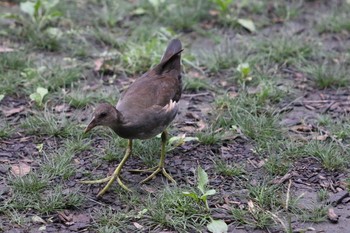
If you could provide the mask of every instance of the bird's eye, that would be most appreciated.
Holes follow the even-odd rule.
[[[102,118],[106,117],[107,115],[107,113],[105,112],[101,112],[103,113],[100,113],[99,117]]]

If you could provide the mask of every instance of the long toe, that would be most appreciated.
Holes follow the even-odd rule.
[[[111,178],[111,176],[109,176],[107,177],[102,179],[94,180],[79,181],[79,183],[86,184],[96,184],[108,182]]]
[[[115,175],[117,176],[112,176],[111,178],[106,185],[97,195],[98,196],[100,196],[104,194],[111,186],[116,179],[117,179],[118,184],[125,190],[131,192],[132,192],[122,181],[119,175]]]
[[[174,183],[176,183],[176,182],[172,177],[165,169],[166,168],[164,168],[157,166],[152,174],[150,175],[139,183],[143,184],[154,178],[157,174],[161,172],[167,179]]]

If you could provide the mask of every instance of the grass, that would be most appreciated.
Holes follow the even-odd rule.
[[[144,202],[139,203],[140,197],[137,193],[130,196],[128,201],[133,203],[135,208],[133,208],[126,213],[115,212],[108,208],[98,212],[95,220],[96,226],[99,232],[117,232],[134,231],[137,229],[135,224],[133,225],[125,224],[131,221],[137,222],[140,227],[151,229],[154,231],[165,228],[177,229],[178,232],[187,232],[192,230],[196,231],[207,222],[207,215],[205,208],[190,198],[183,195],[181,189],[171,189],[167,188],[156,193],[156,198],[150,196],[146,197]]]
[[[57,115],[53,114],[50,110],[46,109],[43,111],[38,112],[34,115],[29,117],[21,123],[21,128],[23,128],[26,133],[30,134],[41,135],[61,137],[66,137],[73,136],[77,130],[77,126],[72,120],[67,118],[66,114]]]
[[[231,70],[237,67],[241,63],[246,60],[249,52],[249,48],[245,45],[240,43],[235,43],[235,41],[228,38],[224,38],[221,43],[214,47],[214,51],[209,51],[204,48],[203,53],[201,60],[203,64],[211,71],[215,73],[219,71],[226,70]]]
[[[14,94],[20,87],[24,81],[21,77],[23,72],[27,69],[32,65],[30,59],[28,59],[24,52],[17,52],[15,53],[4,53],[0,54],[0,93],[5,94]]]
[[[348,65],[346,64],[339,64],[325,63],[321,65],[317,64],[311,64],[303,69],[313,81],[318,88],[323,89],[328,88],[332,88],[336,89],[338,88],[347,86],[349,79],[347,75],[347,69]]]
[[[319,160],[325,169],[333,171],[336,170],[341,170],[345,168],[348,164],[347,159],[349,156],[346,152],[342,151],[342,149],[338,146],[332,143],[323,143],[315,141],[312,141],[306,146],[305,151],[309,157],[310,155],[318,160]]]
[[[215,164],[215,169],[219,175],[220,174],[226,176],[238,177],[243,175],[247,173],[246,172],[243,168],[238,165],[233,164],[229,164],[225,161],[221,160],[217,160]]]
[[[201,131],[196,134],[196,136],[201,144],[208,145],[213,145],[218,143],[222,140],[222,136],[219,132],[215,132],[215,130],[213,129],[206,129],[208,130]]]
[[[161,139],[159,138],[152,138],[154,139],[146,140],[135,140],[133,146],[133,154],[138,157],[140,158],[147,168],[149,168],[153,167],[157,165],[160,158],[161,146]]]
[[[119,95],[118,90],[109,88],[105,88],[101,86],[102,92],[95,92],[85,91],[81,89],[78,88],[65,96],[65,101],[69,103],[69,105],[75,108],[83,109],[87,107],[88,106],[103,102],[108,102],[115,105],[117,103],[117,99]]]
[[[148,199],[146,203],[147,215],[147,221],[146,223],[150,229],[156,230],[165,227],[169,227],[172,229],[176,229],[180,232],[185,232],[194,231],[205,224],[206,224],[208,216],[205,210],[204,206],[200,205],[196,202],[190,198],[183,195],[181,189],[166,189],[161,192],[156,200],[152,198]]]
[[[349,11],[350,7],[346,4],[341,4],[341,6],[336,6],[331,8],[331,10],[329,14],[327,14],[319,20],[318,21],[316,27],[319,33],[340,33],[344,31],[350,31],[350,24],[348,20],[346,20],[349,16]]]
[[[305,221],[316,223],[325,221],[328,207],[323,205],[331,190],[321,188],[317,183],[310,187],[318,202],[310,209],[300,208],[292,175],[290,190],[287,182],[275,185],[275,181],[296,170],[303,176],[296,166],[303,162],[312,162],[325,177],[344,177],[348,184],[350,128],[346,102],[349,79],[347,75],[349,51],[343,42],[349,31],[348,18],[348,4],[302,1],[282,3],[278,1],[234,1],[218,15],[219,8],[214,1],[195,0],[183,1],[144,0],[138,3],[131,1],[94,0],[81,2],[61,1],[52,9],[63,13],[39,24],[23,14],[18,7],[3,6],[0,11],[11,12],[24,19],[0,19],[0,96],[5,95],[0,104],[0,153],[7,169],[21,160],[28,160],[32,171],[21,177],[0,171],[4,187],[0,192],[1,231],[8,231],[10,227],[26,229],[33,226],[31,216],[38,216],[49,222],[62,210],[88,214],[94,220],[88,231],[105,232],[155,232],[159,231],[204,232],[211,218],[233,222],[231,227],[241,226],[252,231],[287,231],[288,219],[292,219],[290,232]],[[180,104],[180,114],[169,131],[175,135],[186,133],[186,137],[197,137],[199,141],[187,141],[168,152],[167,160],[179,165],[173,173],[177,185],[158,184],[157,178],[141,186],[128,177],[127,168],[121,172],[124,183],[139,187],[130,193],[120,190],[117,184],[101,199],[91,198],[92,190],[99,189],[102,185],[81,186],[73,184],[83,172],[84,179],[94,179],[101,175],[105,177],[123,157],[128,142],[101,126],[85,136],[83,130],[92,113],[92,107],[101,102],[116,104],[122,90],[133,80],[158,63],[169,40],[175,37],[182,39],[184,50],[182,55],[184,94]],[[153,167],[159,163],[161,144],[160,137],[149,140],[134,140],[133,154],[126,165],[136,169]],[[194,189],[193,168],[199,165],[208,171],[209,183],[217,192],[209,199],[208,209],[203,203],[182,193]],[[315,126],[330,136],[324,141],[311,139],[301,134],[295,137],[288,126],[280,124],[286,118]],[[313,111],[304,109],[301,98],[308,98],[311,93],[312,97],[330,95],[345,111],[330,110],[323,112],[321,105]],[[186,112],[204,110],[198,115],[207,127],[198,132],[188,130],[193,123]],[[28,98],[39,87],[49,89],[42,106],[37,106]],[[252,33],[237,25],[237,18],[251,19],[258,30]],[[1,110],[14,108],[25,105],[24,112],[7,117]],[[100,71],[93,68],[100,58],[106,59]],[[310,5],[315,6],[322,17],[311,14]],[[65,112],[56,111],[56,107],[63,104],[69,107]],[[244,73],[237,68],[248,63],[249,71]],[[201,101],[212,109],[209,113],[202,108]],[[48,28],[54,28],[61,33],[53,35]],[[111,170],[99,171],[101,164]],[[209,99],[200,92],[211,93]],[[292,111],[303,111],[302,117]],[[13,52],[4,52],[8,48],[13,48]],[[50,14],[50,9],[39,13]]]
[[[284,64],[290,65],[295,65],[299,63],[304,63],[309,59],[313,57],[316,52],[318,45],[316,41],[311,41],[306,38],[296,37],[291,37],[284,35],[279,36],[272,39],[267,38],[256,43],[258,44],[257,48],[258,52],[259,53],[263,54],[263,58],[275,64],[283,65]]]
[[[185,76],[183,83],[184,87],[184,90],[192,92],[196,92],[205,90],[210,89],[212,89],[210,85],[207,80],[198,78],[186,78]]]
[[[223,106],[224,104],[227,108],[227,114],[220,119],[219,120],[219,126],[227,128],[228,127],[237,126],[244,135],[250,138],[256,142],[259,150],[262,148],[266,148],[271,140],[274,140],[282,135],[277,124],[277,117],[279,117],[272,112],[258,106],[263,106],[258,103],[258,99],[253,96],[246,96],[242,95],[237,98],[233,99],[226,99],[218,100],[217,104]]]
[[[302,216],[302,217],[304,221],[317,223],[318,222],[322,222],[326,219],[327,215],[327,207],[323,206],[314,206],[313,208],[309,210],[304,212]]]

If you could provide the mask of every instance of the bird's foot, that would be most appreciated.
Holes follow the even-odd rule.
[[[157,166],[154,167],[146,169],[132,169],[128,170],[129,172],[138,173],[148,173],[146,172],[151,173],[152,173],[159,167]]]
[[[174,183],[176,183],[176,182],[172,177],[166,170],[164,167],[157,166],[152,168],[141,170],[129,170],[132,172],[151,172],[153,173],[146,178],[140,182],[141,184],[145,183],[153,178],[159,173],[161,172],[167,179]]]
[[[121,180],[119,175],[113,175],[102,179],[96,180],[80,181],[80,183],[87,184],[95,184],[108,182],[104,188],[96,195],[99,196],[100,196],[104,194],[110,187],[116,178],[118,183],[124,190],[131,192],[132,192]]]
[[[96,184],[108,182],[111,178],[111,176],[109,176],[107,177],[102,179],[94,180],[79,181],[79,183],[86,184]]]

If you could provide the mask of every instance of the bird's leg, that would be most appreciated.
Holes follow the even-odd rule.
[[[144,183],[152,179],[157,174],[160,172],[168,179],[172,182],[176,183],[176,181],[172,178],[170,174],[168,174],[164,167],[165,162],[165,158],[167,138],[167,132],[168,131],[164,130],[161,135],[162,144],[161,145],[161,155],[159,163],[156,167],[144,170],[131,170],[134,172],[152,172],[152,174],[150,175],[145,179],[140,182],[143,183]]]
[[[123,166],[130,156],[132,151],[132,141],[133,140],[129,139],[127,148],[124,156],[122,160],[115,170],[112,175],[107,177],[103,179],[98,180],[86,181],[81,181],[81,183],[88,184],[94,184],[108,182],[104,188],[96,195],[99,196],[100,196],[104,194],[110,187],[115,180],[116,178],[117,180],[117,181],[122,188],[128,191],[132,191],[125,185],[124,185],[120,178],[120,173]]]

